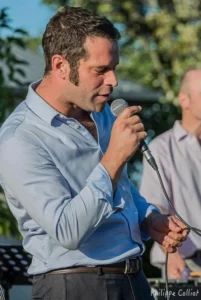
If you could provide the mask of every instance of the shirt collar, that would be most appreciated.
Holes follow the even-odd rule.
[[[39,81],[34,82],[29,85],[28,93],[26,98],[25,101],[28,107],[37,115],[43,120],[47,123],[51,125],[52,121],[55,117],[55,116],[59,115],[59,112],[57,111],[52,107],[38,95],[35,91],[36,87],[38,86],[41,81],[42,80],[37,80]]]
[[[179,141],[188,136],[190,134],[182,127],[181,123],[182,122],[178,120],[176,121],[175,122],[173,128],[173,133],[177,140]]]

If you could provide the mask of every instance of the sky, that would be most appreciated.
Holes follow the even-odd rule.
[[[50,18],[55,12],[50,8],[46,5],[41,4],[41,0],[0,0],[0,9],[4,7],[9,7],[8,14],[11,20],[12,18],[12,23],[9,24],[14,28],[18,27],[27,31],[31,37],[37,36],[41,36],[45,29],[45,27]]]

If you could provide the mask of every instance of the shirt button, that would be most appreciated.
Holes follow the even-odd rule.
[[[80,129],[81,126],[80,125],[76,123],[74,126],[75,129]]]

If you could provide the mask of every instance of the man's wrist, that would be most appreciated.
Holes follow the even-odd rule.
[[[141,230],[147,232],[149,232],[149,228],[152,227],[153,221],[156,216],[161,215],[161,213],[160,212],[156,210],[152,210],[146,217],[143,221],[141,225]]]
[[[118,163],[111,158],[109,156],[109,159],[107,154],[105,154],[101,160],[101,163],[107,171],[110,177],[112,182],[113,187],[114,191],[116,187],[121,175],[123,169],[125,165],[125,162]]]

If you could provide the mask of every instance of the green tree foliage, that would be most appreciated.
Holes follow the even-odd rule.
[[[192,68],[200,68],[201,54],[200,50],[201,42],[199,38],[201,34],[201,24],[199,17],[201,10],[201,4],[199,0],[173,0],[169,1],[161,0],[107,0],[103,1],[91,0],[41,0],[46,4],[51,5],[57,9],[64,5],[79,6],[90,9],[108,17],[117,27],[120,31],[122,36],[120,43],[120,64],[117,69],[117,74],[119,78],[129,79],[148,87],[161,91],[161,103],[156,103],[152,105],[143,104],[142,118],[148,131],[149,140],[168,129],[173,125],[175,119],[180,118],[180,109],[177,105],[177,96],[181,79],[185,71]],[[139,169],[135,159],[135,165],[131,160],[130,169],[132,173],[134,168]],[[135,183],[139,183],[139,177],[134,173],[134,177],[132,176]],[[135,156],[138,162],[141,156]]]
[[[0,195],[2,195],[2,199],[0,201],[0,235],[7,236],[11,236],[20,238],[21,237],[17,227],[17,225],[16,221],[14,217],[10,211],[6,202],[3,198],[3,194]]]
[[[24,72],[20,67],[22,65],[27,64],[27,62],[23,60],[18,59],[15,54],[15,47],[25,48],[24,37],[28,34],[24,30],[17,28],[13,28],[11,25],[11,21],[8,15],[7,8],[0,8],[0,62],[1,60],[0,69],[0,123],[2,123],[7,115],[13,110],[12,90],[6,86],[6,79],[18,85],[22,84],[19,79],[16,78],[16,74],[19,74],[24,77],[27,75]],[[5,201],[2,189],[0,189],[0,234],[7,236],[7,235],[20,236],[17,228],[16,222],[7,205]]]
[[[23,30],[18,28],[14,28],[10,25],[11,21],[9,17],[7,12],[8,8],[3,8],[1,9],[0,10],[0,60],[7,66],[8,70],[8,77],[10,81],[14,82],[19,85],[21,85],[21,83],[15,76],[18,72],[21,76],[25,77],[25,73],[24,72],[19,66],[23,64],[27,64],[27,62],[23,60],[19,60],[16,56],[14,50],[15,50],[15,46],[23,48],[25,48],[25,43],[23,39],[24,36],[28,34]],[[0,71],[0,87],[4,86],[5,80],[5,76],[3,68],[1,66]],[[3,36],[3,31],[5,32],[6,30],[6,36]]]
[[[41,44],[41,37],[28,37],[27,39],[26,37],[25,44],[27,48],[28,49],[33,50],[31,51],[38,52],[40,50]]]
[[[58,8],[66,4],[74,6],[80,6],[91,9],[106,16],[114,22],[120,30],[122,35],[121,48],[121,56],[122,60],[118,72],[125,78],[130,78],[145,85],[162,90],[165,101],[176,103],[179,84],[184,72],[192,68],[201,68],[201,54],[200,50],[201,42],[201,22],[200,18],[201,12],[201,4],[200,0],[172,0],[168,1],[162,0],[107,0],[103,1],[91,0],[43,0],[43,2]]]
[[[17,85],[23,85],[16,75],[19,74],[23,77],[27,76],[21,67],[21,66],[27,64],[27,62],[18,58],[15,53],[16,46],[25,49],[25,42],[23,38],[27,36],[27,32],[19,28],[13,28],[11,25],[11,20],[8,14],[8,8],[0,8],[0,62],[1,60],[0,69],[0,99],[1,97],[0,106],[0,125],[4,121],[5,117],[12,111],[14,107],[14,103],[12,94],[12,90],[8,88],[7,83],[8,81]]]

